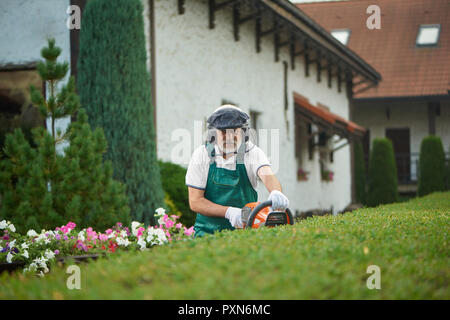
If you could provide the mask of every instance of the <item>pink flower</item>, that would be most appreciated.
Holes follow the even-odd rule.
[[[108,240],[108,236],[105,234],[99,233],[99,237],[100,241],[106,241]]]
[[[139,227],[137,231],[137,236],[138,238],[144,233],[142,232],[146,229],[143,227]]]
[[[171,215],[171,218],[175,220],[177,220],[179,217],[176,215]]]
[[[181,223],[177,223],[176,225],[176,229],[181,229],[182,225]]]
[[[174,221],[173,221],[169,219],[165,222],[165,224],[166,228],[170,228],[174,226]]]
[[[104,232],[108,235],[111,234],[113,230],[112,229],[108,229]]]
[[[66,226],[71,229],[74,229],[76,226],[77,225],[73,222],[68,222]]]
[[[188,236],[191,236],[195,231],[194,232],[194,227],[192,226],[189,228],[184,227],[184,234]]]
[[[55,250],[54,253],[56,255],[57,255],[61,252],[59,250]]]

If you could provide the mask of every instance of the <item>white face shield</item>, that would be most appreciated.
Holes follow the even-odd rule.
[[[215,128],[216,134],[216,143],[220,151],[224,154],[236,153],[241,144],[243,140],[243,131],[240,127],[235,129],[224,129],[220,130]]]
[[[228,154],[237,153],[238,150],[242,143],[247,143],[249,140],[249,116],[239,108],[231,105],[224,105],[216,110],[208,119],[208,142],[215,143],[218,147],[221,153]]]

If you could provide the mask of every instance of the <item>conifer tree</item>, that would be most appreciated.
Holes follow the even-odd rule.
[[[397,170],[392,142],[386,138],[377,138],[373,140],[372,149],[369,165],[369,171],[368,192],[366,196],[366,204],[371,207],[374,207],[383,204],[392,203],[398,201],[399,197],[398,193]]]
[[[133,219],[149,224],[154,224],[153,216],[155,209],[164,205],[164,196],[156,154],[155,133],[153,122],[153,107],[151,103],[151,82],[146,63],[146,55],[142,5],[140,0],[92,0],[87,3],[83,16],[81,27],[77,85],[81,101],[89,116],[89,121],[93,128],[99,126],[103,127],[107,141],[110,147],[105,155],[105,159],[112,160],[114,177],[125,184]]]
[[[69,64],[56,61],[62,50],[55,46],[55,41],[50,39],[46,48],[42,49],[41,54],[45,61],[38,64],[38,72],[49,88],[49,95],[47,99],[37,90],[31,86],[32,100],[44,117],[51,120],[51,134],[41,126],[32,130],[33,142],[37,147],[33,149],[20,128],[6,135],[4,150],[5,158],[0,161],[0,192],[2,199],[0,210],[0,217],[10,220],[17,226],[26,229],[52,229],[71,220],[81,227],[92,226],[104,230],[118,222],[129,223],[129,209],[124,186],[116,181],[112,180],[111,162],[102,163],[102,155],[108,146],[101,128],[91,131],[85,110],[80,108],[79,99],[75,91],[75,83],[73,78],[69,79],[68,83],[58,90],[58,84],[67,74]],[[64,133],[56,129],[55,123],[57,119],[70,116],[79,109],[78,121],[70,124]],[[56,152],[56,145],[68,140],[69,144],[63,155]]]

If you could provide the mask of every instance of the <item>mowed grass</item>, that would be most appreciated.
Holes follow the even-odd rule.
[[[64,268],[55,266],[45,278],[22,275],[19,271],[11,276],[4,272],[0,277],[0,299],[449,299],[450,261],[448,234],[450,230],[450,192],[434,194],[407,202],[357,210],[343,215],[315,217],[300,221],[293,226],[284,226],[270,229],[230,231],[194,240],[154,248],[147,252],[123,252],[95,262],[81,265],[81,290],[69,290],[65,284],[69,276]],[[379,266],[381,274],[381,289],[368,289],[366,282],[370,275],[367,271],[369,265]]]

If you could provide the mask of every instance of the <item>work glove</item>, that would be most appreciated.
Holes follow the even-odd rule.
[[[282,211],[289,207],[289,201],[287,197],[281,192],[277,190],[273,190],[270,194],[268,200],[272,200],[272,206],[273,210],[277,210]]]
[[[233,207],[229,207],[226,212],[225,217],[226,218],[229,220],[231,225],[235,228],[243,228],[242,215],[242,210],[239,208]]]

